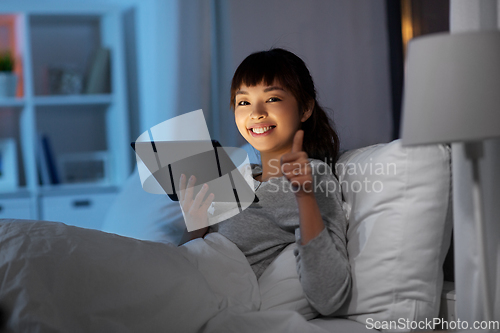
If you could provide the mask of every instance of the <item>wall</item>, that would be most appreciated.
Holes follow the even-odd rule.
[[[187,112],[203,107],[213,137],[228,145],[239,145],[244,143],[235,126],[229,104],[229,91],[231,78],[238,64],[250,53],[276,47],[284,47],[301,56],[309,67],[318,90],[320,103],[333,111],[344,149],[352,148],[390,141],[392,124],[391,115],[387,35],[384,0],[316,1],[256,0],[252,1],[236,0],[212,0],[209,7],[206,1],[189,0],[179,3],[179,74],[179,89],[177,95],[177,111]]]
[[[343,149],[349,149],[389,141],[391,137],[391,112],[387,32],[385,12],[385,0],[288,1],[284,0],[102,0],[123,6],[129,89],[131,140],[150,127],[176,115],[203,108],[212,136],[227,145],[239,145],[244,143],[236,128],[228,103],[230,80],[238,64],[250,53],[275,46],[287,48],[301,56],[309,66],[317,87],[320,103],[332,110],[341,137]]]
[[[307,64],[315,82],[321,104],[330,109],[339,130],[343,148],[347,149],[365,146],[390,140],[392,122],[391,113],[388,38],[386,22],[385,0],[366,1],[362,0],[338,1],[308,1],[266,0],[246,1],[238,0],[230,2],[231,48],[231,65],[234,71],[239,63],[250,53],[276,47],[286,48],[300,56]]]

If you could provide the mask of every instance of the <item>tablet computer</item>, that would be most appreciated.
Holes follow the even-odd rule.
[[[217,140],[211,140],[211,148],[207,141],[158,141],[132,142],[131,146],[172,201],[178,201],[179,183],[181,174],[185,175],[187,179],[193,174],[196,178],[195,186],[202,185],[227,175],[229,183],[223,188],[217,188],[213,182],[207,194],[214,193],[214,202],[237,202],[239,207],[241,198],[252,198],[254,203],[259,201],[256,195],[239,171],[233,172],[237,168],[225,150]],[[244,161],[240,155],[241,161],[236,162],[241,165]],[[187,152],[198,152],[192,155],[187,155]]]

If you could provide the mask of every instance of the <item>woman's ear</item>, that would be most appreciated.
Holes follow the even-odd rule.
[[[301,122],[305,122],[312,114],[315,105],[315,101],[313,99],[308,105],[307,109],[303,111],[301,119]]]

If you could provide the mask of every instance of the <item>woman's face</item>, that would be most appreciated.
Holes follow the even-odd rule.
[[[262,84],[250,87],[243,84],[235,94],[235,121],[238,128],[243,137],[256,149],[262,153],[273,153],[282,154],[290,151],[292,146],[294,136],[297,130],[300,129],[301,122],[308,118],[308,112],[301,117],[299,114],[299,107],[295,98],[292,94],[276,83],[269,86]]]

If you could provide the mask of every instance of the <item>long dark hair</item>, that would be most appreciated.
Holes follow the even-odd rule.
[[[329,164],[332,168],[336,161],[339,150],[339,138],[334,128],[333,121],[329,119],[326,113],[316,100],[316,92],[312,78],[304,62],[297,56],[291,52],[280,48],[274,48],[267,51],[256,52],[250,55],[239,65],[233,77],[231,87],[231,108],[235,109],[235,94],[242,85],[255,86],[261,83],[272,85],[276,80],[286,90],[292,93],[298,102],[300,114],[314,101],[314,106],[312,114],[302,125],[304,132],[303,148],[310,158],[322,160]]]

